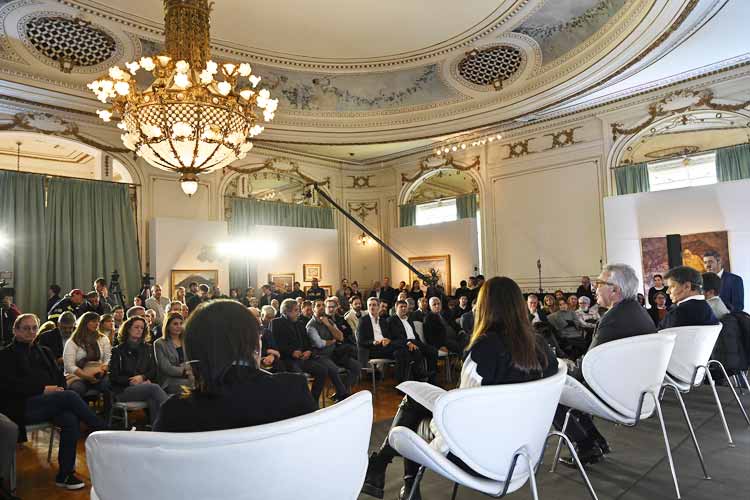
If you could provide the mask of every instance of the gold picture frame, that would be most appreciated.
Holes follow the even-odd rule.
[[[303,264],[303,282],[311,282],[313,278],[317,279],[320,282],[322,279],[322,264]]]
[[[216,286],[218,286],[218,269],[213,269],[211,270],[172,270],[170,276],[170,283],[171,297],[175,296],[176,288],[182,286],[187,290],[189,290],[189,284],[194,281],[200,284],[207,284],[211,290]]]
[[[438,274],[438,284],[443,286],[446,294],[452,294],[451,281],[450,255],[438,255],[436,256],[425,256],[409,257],[409,263],[423,274],[429,276],[432,268],[436,270]],[[409,286],[415,279],[421,281],[414,272],[410,270],[409,275]]]
[[[274,283],[277,290],[284,290],[286,285],[289,284],[292,289],[295,281],[295,273],[268,273],[268,283]]]

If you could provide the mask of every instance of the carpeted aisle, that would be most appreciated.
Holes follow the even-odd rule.
[[[686,396],[685,401],[712,480],[705,480],[677,402],[670,392],[663,403],[669,437],[683,500],[702,500],[750,498],[750,431],[727,388],[719,388],[726,416],[736,444],[736,448],[728,448],[726,439],[710,388],[705,386]],[[658,420],[654,416],[633,429],[601,422],[600,429],[608,438],[613,451],[605,461],[588,468],[590,479],[600,499],[647,500],[676,498],[665,452]],[[553,475],[549,469],[556,442],[551,442],[545,454],[545,462],[537,474],[540,500],[578,500],[590,498],[577,471],[560,466]],[[452,484],[428,470],[422,483],[422,495],[425,500],[451,499]],[[396,500],[402,482],[403,467],[401,459],[396,459],[388,469],[385,499]],[[386,422],[379,422],[372,427],[371,450],[376,449],[382,441],[390,425]],[[457,499],[461,500],[490,498],[477,492],[460,487]],[[527,485],[507,497],[523,499],[532,498]],[[750,411],[750,395],[746,394],[740,397],[746,409]],[[368,495],[360,495],[359,500],[372,500]]]

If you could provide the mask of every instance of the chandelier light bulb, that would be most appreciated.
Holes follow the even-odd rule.
[[[236,65],[231,63],[225,63],[224,65],[223,63],[223,68],[226,74],[230,76],[233,74],[236,68]]]
[[[189,63],[187,61],[181,60],[175,64],[175,68],[178,73],[181,73],[185,74],[189,71],[190,67]]]
[[[222,81],[217,84],[217,88],[220,94],[224,96],[228,95],[232,89],[232,85],[228,82],[226,81]]]
[[[254,89],[255,89],[260,82],[262,78],[256,75],[251,75],[249,78],[249,80]]]
[[[118,95],[124,96],[128,95],[130,88],[130,84],[127,82],[123,81],[119,81],[113,86]]]
[[[246,63],[242,63],[239,67],[239,72],[240,76],[245,77],[249,77],[251,74],[252,70],[250,64]]]
[[[183,73],[176,73],[174,79],[174,84],[180,88],[184,89],[190,86],[190,80],[187,74]]]
[[[140,67],[147,71],[153,71],[155,68],[155,64],[154,60],[150,57],[142,57],[139,62],[140,63]]]
[[[218,64],[211,60],[206,63],[206,71],[213,75],[217,73],[218,71]]]
[[[198,189],[198,182],[195,180],[187,180],[181,179],[180,184],[182,191],[189,197],[196,193]]]
[[[106,110],[97,110],[97,114],[101,120],[102,119],[104,122],[108,122],[111,120],[112,114],[110,111]]]

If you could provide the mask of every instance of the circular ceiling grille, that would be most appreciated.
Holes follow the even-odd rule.
[[[59,17],[37,17],[28,21],[25,26],[26,36],[31,45],[45,56],[56,61],[67,60],[78,66],[95,66],[107,60],[115,54],[116,46],[114,39],[102,31],[94,28],[84,21]]]
[[[510,79],[521,67],[523,62],[523,54],[520,49],[506,45],[502,45],[482,50],[476,50],[469,52],[465,58],[459,63],[458,70],[461,77],[473,84],[485,86],[493,85],[497,87],[502,84],[502,81]]]

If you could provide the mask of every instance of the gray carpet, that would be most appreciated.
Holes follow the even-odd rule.
[[[663,402],[663,408],[682,498],[691,500],[736,499],[750,499],[750,431],[728,389],[719,387],[719,392],[736,447],[729,449],[710,387],[704,386],[685,396],[685,401],[712,480],[704,480],[699,462],[677,402],[672,393],[668,393]],[[608,438],[612,451],[605,461],[586,468],[599,499],[647,500],[676,498],[658,420],[652,417],[633,429],[597,421],[599,429]],[[537,475],[540,499],[559,500],[590,498],[577,471],[560,466],[554,474],[549,469],[556,442],[551,441],[545,453],[544,462]],[[425,500],[451,499],[452,483],[427,470],[422,483],[422,495]],[[384,498],[391,500],[397,499],[402,482],[403,467],[400,457],[389,467]],[[371,451],[379,446],[387,432],[389,424],[382,422],[372,426]],[[480,493],[459,487],[458,500],[489,498]],[[530,488],[526,485],[506,498],[531,498]],[[750,396],[746,393],[741,399],[746,409],[750,411]],[[368,495],[360,495],[359,500],[373,500]]]

